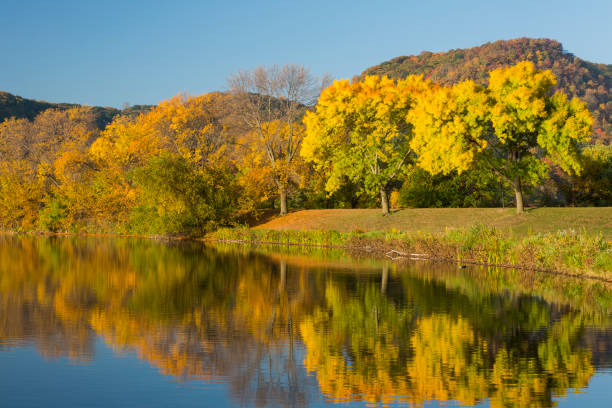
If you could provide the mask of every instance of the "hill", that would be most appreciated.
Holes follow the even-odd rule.
[[[78,104],[62,103],[52,103],[23,98],[9,93],[0,91],[0,122],[11,117],[33,119],[41,112],[48,109],[67,109],[78,106]],[[146,112],[153,107],[150,105],[135,105],[121,110],[110,107],[101,107],[97,106],[93,108],[96,113],[98,126],[102,128],[113,119],[116,115],[121,113],[137,115],[142,112]]]
[[[444,85],[453,84],[469,78],[484,85],[488,80],[488,72],[499,67],[511,65],[523,60],[531,60],[539,69],[551,69],[557,79],[556,89],[561,89],[571,96],[577,96],[586,101],[595,119],[593,141],[600,141],[610,144],[612,140],[612,65],[592,63],[581,59],[564,50],[561,43],[548,39],[520,38],[506,41],[498,41],[467,49],[456,49],[446,52],[434,53],[425,51],[417,55],[401,56],[366,69],[358,78],[368,75],[385,75],[395,78],[402,78],[412,74],[422,74],[426,78]]]

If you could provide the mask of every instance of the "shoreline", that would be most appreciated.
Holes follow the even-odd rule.
[[[140,238],[145,239],[168,240],[197,240],[201,238],[196,238],[185,235],[151,235],[133,234],[111,233],[74,232],[61,232],[39,231],[6,231],[0,230],[0,235],[19,235],[42,236],[53,237],[51,236],[74,237],[105,237],[112,238],[116,237],[127,238]]]
[[[333,249],[340,249],[352,253],[366,254],[372,258],[389,260],[393,262],[404,263],[420,261],[425,262],[453,264],[458,264],[460,268],[467,265],[519,270],[530,272],[536,272],[561,276],[568,278],[580,278],[599,281],[605,283],[612,283],[612,277],[608,278],[599,275],[574,273],[562,270],[540,268],[536,268],[525,265],[502,263],[491,263],[466,259],[439,257],[432,254],[413,254],[401,253],[395,250],[384,252],[374,250],[369,247],[344,246],[340,245],[310,244],[273,241],[225,240],[221,239],[207,238],[209,239],[197,239],[206,242],[213,242],[244,245],[250,245],[257,246],[262,245],[307,247]],[[401,255],[396,257],[389,256],[390,251]]]
[[[450,230],[443,234],[430,234],[393,232],[363,233],[341,233],[334,231],[318,231],[270,230],[240,228],[222,229],[208,235],[219,242],[258,245],[283,245],[342,249],[396,261],[430,261],[482,266],[550,273],[574,277],[585,277],[606,282],[612,282],[612,242],[606,241],[600,236],[593,236],[571,230],[535,235],[522,238],[516,238],[505,236],[495,229],[484,226],[476,226],[469,229],[457,230]]]
[[[49,237],[82,237],[133,238],[163,241],[174,241],[213,242],[247,245],[264,245],[309,247],[345,250],[350,253],[398,262],[421,261],[452,263],[461,266],[469,265],[540,272],[575,278],[585,278],[612,284],[612,268],[599,270],[592,265],[576,266],[559,263],[549,264],[536,260],[537,255],[529,245],[521,247],[521,241],[497,235],[494,229],[480,226],[467,230],[456,230],[446,234],[427,235],[396,232],[360,233],[343,233],[321,230],[314,231],[272,230],[241,228],[221,228],[204,236],[119,234],[109,233],[28,231],[24,232],[10,231],[0,231],[0,235],[16,236],[23,235]],[[592,246],[585,259],[603,255],[612,260],[612,243],[603,241],[606,248],[594,252]],[[584,239],[586,235],[573,232],[558,231],[557,235],[565,237]],[[482,235],[475,237],[480,241],[475,245],[472,241],[468,245],[460,239],[474,240],[473,230]],[[448,239],[452,232],[460,238],[453,241]],[[522,250],[518,257],[510,252]],[[277,239],[266,239],[269,235]],[[594,241],[598,238],[586,236]],[[586,248],[576,248],[584,252]],[[559,253],[564,248],[558,247]],[[556,244],[554,240],[549,243]]]

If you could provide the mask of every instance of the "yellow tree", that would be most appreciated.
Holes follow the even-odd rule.
[[[220,164],[226,155],[231,142],[227,129],[225,118],[228,114],[228,106],[229,96],[219,93],[211,93],[198,96],[188,97],[180,94],[167,101],[160,102],[158,106],[150,111],[135,118],[127,116],[119,116],[105,128],[101,136],[92,147],[97,157],[120,164],[127,170],[146,162],[150,158],[159,154],[163,151],[181,156],[199,168]]]
[[[246,193],[246,197],[241,197],[241,200],[249,199],[254,201],[250,206],[245,204],[245,208],[253,207],[259,202],[264,201],[278,194],[281,199],[281,208],[286,214],[289,185],[300,181],[300,171],[303,161],[297,152],[305,131],[304,124],[296,123],[291,127],[278,119],[271,122],[263,122],[260,129],[246,132],[237,137],[237,146],[241,146],[236,158],[236,164],[240,171],[240,181]],[[293,143],[297,139],[297,144]]]
[[[91,147],[90,151],[99,167],[105,169],[101,182],[103,186],[99,199],[109,211],[109,215],[120,222],[131,216],[132,228],[138,223],[139,227],[155,227],[159,231],[164,228],[182,229],[189,218],[189,225],[200,225],[205,214],[212,206],[217,210],[226,205],[224,215],[233,209],[226,200],[228,196],[226,189],[232,190],[229,182],[233,141],[226,124],[228,94],[211,93],[193,97],[178,95],[167,101],[162,102],[149,112],[134,118],[124,116],[116,118],[104,131]],[[217,184],[216,195],[204,194],[212,184]],[[156,227],[149,216],[160,222]]]
[[[412,151],[409,144],[412,134],[412,127],[406,120],[406,116],[415,104],[417,95],[432,87],[430,82],[423,81],[422,76],[410,76],[403,80],[393,81],[387,77],[367,76],[362,82],[336,81],[321,94],[315,112],[308,112],[305,117],[306,133],[301,152],[302,156],[328,175],[326,190],[331,193],[337,190],[341,185],[343,177],[347,177],[354,182],[363,183],[367,192],[371,194],[380,194],[383,214],[389,214],[389,190],[392,184],[410,162]]]
[[[35,226],[39,207],[43,197],[42,184],[36,174],[36,165],[28,160],[30,149],[34,141],[31,122],[26,119],[6,119],[0,126],[0,229],[5,230],[16,230],[20,228],[28,229]]]
[[[7,215],[14,214],[13,221],[25,228],[32,228],[41,215],[50,215],[55,220],[63,219],[63,227],[75,216],[84,217],[86,212],[80,199],[83,194],[85,183],[92,170],[86,154],[87,147],[97,136],[96,116],[91,107],[76,107],[64,110],[49,109],[41,113],[31,122],[25,119],[5,121],[0,128],[0,160],[2,164],[1,179],[3,200],[8,199],[3,206]],[[72,201],[66,192],[80,190],[71,198],[80,198]],[[54,228],[61,225],[50,226],[43,222],[42,228]],[[18,185],[17,190],[9,186]]]
[[[39,115],[34,122],[35,130],[41,137],[39,173],[49,181],[49,194],[45,203],[45,207],[40,214],[39,225],[44,228],[53,230],[60,229],[66,230],[72,227],[79,227],[89,223],[97,205],[92,194],[91,183],[95,170],[94,166],[87,153],[90,144],[99,134],[94,111],[89,107],[78,107],[62,111],[48,110]]]
[[[450,88],[433,89],[422,97],[418,105],[409,115],[408,119],[414,126],[415,136],[411,144],[420,157],[418,163],[433,174],[442,173],[446,174],[454,170],[463,171],[477,164],[494,172],[513,186],[516,198],[517,214],[524,211],[523,190],[524,184],[534,184],[546,176],[548,168],[542,158],[547,157],[566,171],[580,173],[579,144],[587,141],[591,131],[592,118],[585,103],[576,98],[569,101],[564,93],[558,92],[551,96],[550,91],[556,80],[551,71],[537,70],[531,62],[524,61],[514,66],[491,71],[488,89],[482,88],[467,80]]]

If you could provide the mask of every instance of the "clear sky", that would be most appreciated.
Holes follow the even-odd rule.
[[[46,0],[0,0],[0,47],[2,58],[0,66],[0,90],[34,99],[120,107],[123,103],[152,104],[181,92],[197,94],[226,88],[226,78],[233,72],[262,65],[293,63],[303,64],[317,75],[328,73],[335,78],[350,78],[371,66],[400,55],[417,54],[424,50],[436,52],[475,46],[490,41],[520,37],[551,38],[562,42],[566,50],[586,60],[612,64],[612,0],[509,0],[505,1],[487,0],[322,1],[316,0],[286,1],[226,1]]]

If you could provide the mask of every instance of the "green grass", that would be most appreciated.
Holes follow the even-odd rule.
[[[443,233],[451,229],[464,229],[478,224],[482,224],[495,228],[510,237],[524,237],[540,233],[553,233],[560,230],[574,229],[592,235],[602,234],[605,240],[612,241],[612,207],[580,207],[572,208],[565,207],[561,208],[543,208],[531,209],[519,216],[513,208],[502,209],[494,208],[456,208],[434,209],[398,209],[388,216],[383,217],[378,209],[363,209],[305,210],[293,212],[283,217],[278,217],[254,227],[258,229],[275,230],[326,230],[342,232],[360,231],[364,232],[398,230],[402,232]]]

